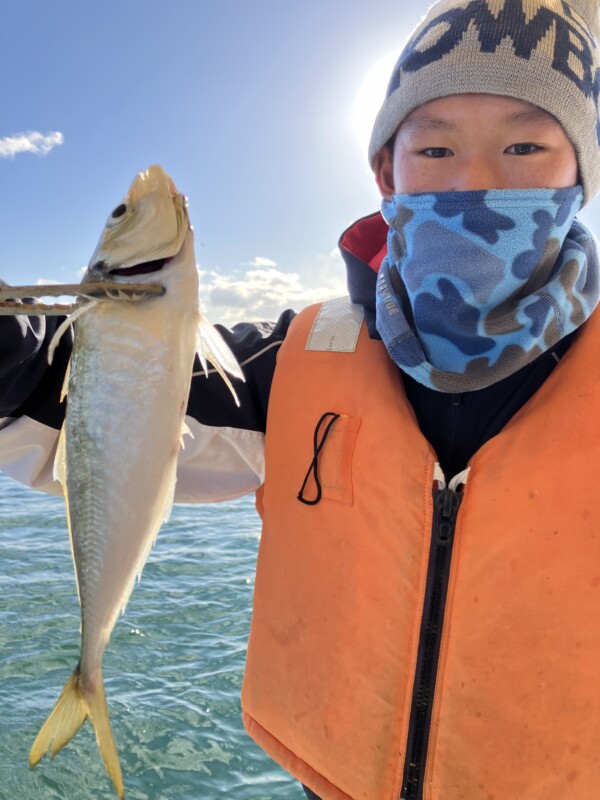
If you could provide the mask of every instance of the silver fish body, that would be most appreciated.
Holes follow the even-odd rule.
[[[92,301],[77,320],[70,369],[66,418],[57,451],[56,471],[64,490],[82,617],[81,659],[34,743],[29,760],[34,767],[49,750],[53,756],[74,736],[89,715],[102,756],[119,798],[124,796],[122,775],[108,717],[102,677],[102,656],[119,613],[123,610],[164,519],[169,515],[173,497],[176,467],[199,332],[203,329],[198,300],[198,280],[191,229],[188,222],[185,200],[159,166],[138,175],[124,201],[112,212],[83,281],[104,282],[113,294]],[[134,302],[118,294],[118,282],[131,281],[133,274],[136,282],[161,283],[165,288],[164,295]],[[225,346],[226,368],[236,373],[235,361]],[[209,345],[208,358],[217,361]]]
[[[172,503],[176,465],[191,378],[199,316],[197,278],[190,231],[183,252],[169,268],[180,270],[179,279],[162,297],[137,303],[102,300],[77,322],[71,367],[65,430],[66,485],[74,555],[82,614],[82,638],[81,671],[86,674],[95,670],[120,610],[125,606],[134,583]]]

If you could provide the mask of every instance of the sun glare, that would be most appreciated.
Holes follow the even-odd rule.
[[[368,70],[358,91],[352,110],[352,123],[354,131],[362,151],[366,158],[372,127],[377,113],[383,101],[390,76],[398,56],[397,51],[382,57]]]

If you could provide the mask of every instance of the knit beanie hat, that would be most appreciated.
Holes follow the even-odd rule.
[[[439,97],[465,93],[480,93],[504,95],[530,102],[553,115],[561,124],[575,147],[584,191],[584,202],[588,202],[600,188],[600,0],[441,0],[432,7],[403,50],[391,76],[384,102],[375,121],[369,148],[369,160],[372,166],[376,154],[395,133],[403,119],[418,106]]]

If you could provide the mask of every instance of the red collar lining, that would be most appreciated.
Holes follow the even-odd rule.
[[[376,273],[379,269],[382,262],[387,253],[387,242],[388,226],[379,211],[375,213],[360,219],[346,230],[340,240],[340,246],[350,253],[369,265]]]

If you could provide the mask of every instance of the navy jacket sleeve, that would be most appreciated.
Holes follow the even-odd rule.
[[[25,414],[56,428],[60,428],[64,415],[64,407],[58,401],[71,348],[72,336],[70,331],[64,334],[55,355],[52,366],[48,364],[47,357],[48,346],[62,318],[54,317],[0,316],[0,418],[17,418]]]
[[[222,326],[216,326],[242,366],[246,381],[233,381],[241,404],[238,408],[219,374],[212,368],[206,377],[196,356],[186,420],[192,435],[186,442],[179,461],[176,502],[218,501],[258,489],[264,477],[263,444],[269,394],[278,351],[295,313],[286,310],[275,323],[240,323],[230,330]],[[52,468],[57,438],[64,418],[65,406],[59,399],[72,346],[71,330],[62,335],[51,366],[47,361],[48,347],[62,317],[0,316],[0,469],[25,484],[48,492],[61,493],[60,485],[54,480]]]

